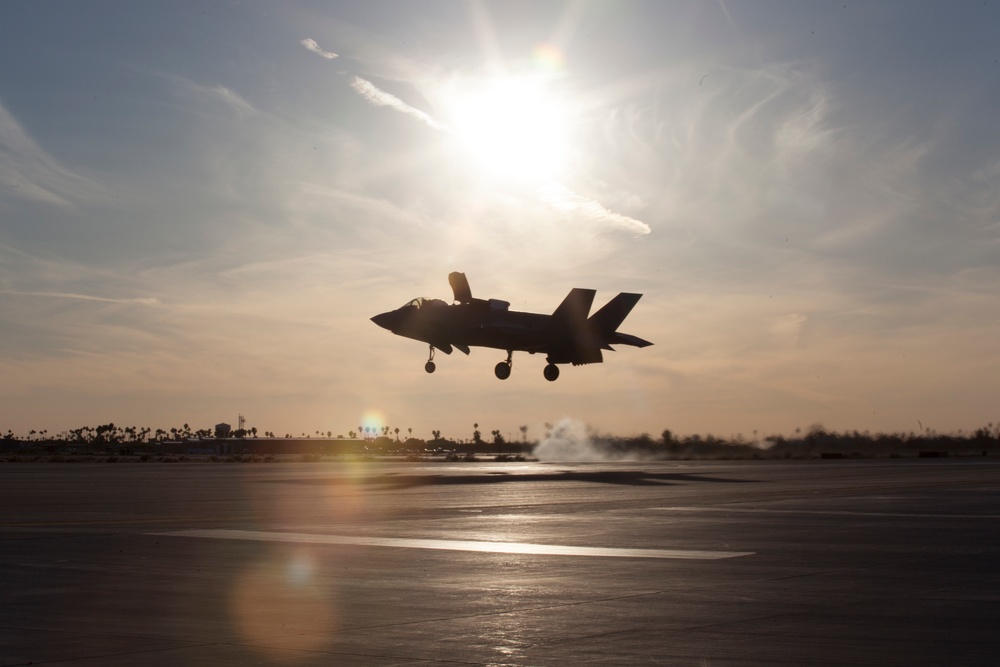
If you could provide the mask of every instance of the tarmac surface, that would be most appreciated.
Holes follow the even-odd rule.
[[[480,463],[0,463],[0,665],[429,665],[995,665],[1000,651],[1000,462],[984,459],[596,464]]]

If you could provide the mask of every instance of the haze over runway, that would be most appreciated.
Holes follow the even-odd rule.
[[[245,414],[260,431],[346,433],[361,424],[470,438],[473,424],[540,439],[544,424],[570,417],[612,433],[787,433],[819,423],[832,430],[972,430],[995,420],[1000,380],[1000,149],[996,118],[1000,103],[1000,4],[980,2],[578,1],[143,3],[97,0],[84,3],[7,2],[0,15],[0,431],[61,430],[99,423],[206,427]],[[425,375],[426,345],[385,337],[368,319],[419,296],[448,299],[448,272],[465,271],[479,296],[507,300],[516,311],[551,312],[572,287],[644,294],[626,329],[656,345],[608,353],[605,364],[566,369],[560,383],[544,383],[538,356],[514,355],[514,375],[500,383],[491,370],[505,355],[477,348],[469,358],[439,358],[435,375]]]
[[[992,665],[1000,648],[1000,579],[996,567],[1000,542],[996,460],[981,459],[607,464],[386,463],[4,464],[0,530],[0,664],[147,665],[449,665],[729,665]]]

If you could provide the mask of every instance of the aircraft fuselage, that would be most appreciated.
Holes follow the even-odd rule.
[[[602,350],[612,350],[611,342],[643,347],[652,344],[631,335],[616,332],[616,328],[642,295],[621,293],[590,318],[588,314],[595,294],[593,290],[573,289],[553,314],[510,311],[508,302],[494,299],[485,300],[472,298],[463,274],[452,273],[449,277],[459,303],[450,305],[439,299],[415,299],[397,309],[370,318],[377,324],[395,334],[428,343],[432,349],[426,368],[429,373],[434,371],[433,353],[436,348],[449,355],[455,348],[468,355],[472,346],[495,348],[508,351],[507,360],[497,365],[496,376],[504,380],[510,373],[512,351],[545,353],[547,359],[546,378],[553,380],[559,375],[555,364],[570,363],[574,365],[603,362]]]

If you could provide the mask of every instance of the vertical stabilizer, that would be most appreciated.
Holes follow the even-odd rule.
[[[611,334],[615,332],[643,295],[631,293],[620,293],[599,310],[588,320],[594,331],[600,335],[606,340]]]
[[[576,326],[585,322],[596,294],[595,290],[591,289],[573,288],[553,313],[552,320],[561,326]]]

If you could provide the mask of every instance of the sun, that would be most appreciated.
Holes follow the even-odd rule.
[[[486,169],[503,175],[536,178],[554,177],[566,168],[569,155],[568,129],[570,117],[565,104],[547,87],[544,79],[536,77],[513,78],[505,77],[490,79],[451,91],[447,105],[453,131],[473,157]]]

